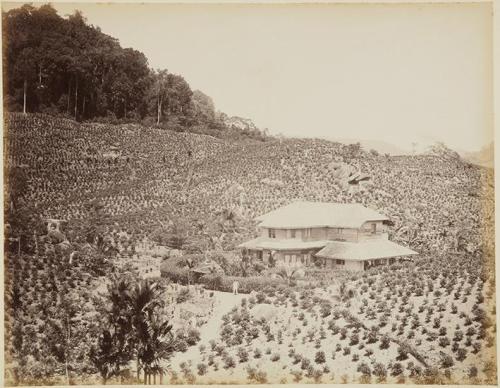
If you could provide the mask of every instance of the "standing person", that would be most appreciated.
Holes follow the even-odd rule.
[[[233,293],[234,295],[238,295],[239,282],[236,279],[233,283]]]

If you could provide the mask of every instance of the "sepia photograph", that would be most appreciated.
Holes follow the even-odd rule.
[[[4,386],[134,385],[379,384],[472,385],[497,386],[493,69],[493,2],[430,3],[184,3],[22,2],[2,2],[4,289]]]

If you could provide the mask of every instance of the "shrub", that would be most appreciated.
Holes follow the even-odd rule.
[[[275,362],[279,360],[280,359],[280,355],[278,353],[274,353],[271,357],[272,358],[270,358],[272,362]]]
[[[301,363],[302,357],[300,354],[294,353],[293,358],[293,362],[292,362],[294,365],[299,363],[300,361]]]
[[[459,348],[457,351],[456,357],[457,361],[461,361],[465,360],[467,354],[467,350],[463,348]]]
[[[180,304],[190,299],[190,293],[189,289],[185,288],[183,290],[182,288],[176,297],[176,303]]]
[[[350,347],[344,347],[343,352],[344,355],[349,355],[351,352]]]
[[[403,344],[400,345],[397,350],[398,353],[397,360],[406,360],[410,351],[409,347],[408,345],[403,343]]]
[[[385,367],[382,363],[375,363],[373,367],[373,375],[377,377],[381,381],[385,380],[385,379],[387,376],[387,371]]]
[[[301,369],[304,370],[308,369],[311,365],[310,360],[309,360],[306,358],[302,358],[301,363]]]
[[[258,348],[257,347],[254,351],[254,358],[258,359],[261,358],[262,354],[261,350]]]
[[[440,337],[438,342],[440,347],[445,347],[449,345],[450,345],[450,341],[449,341],[448,337]]]
[[[199,363],[197,366],[198,371],[198,375],[202,376],[202,375],[206,374],[208,368],[206,364],[202,363]]]
[[[248,378],[250,381],[254,381],[260,384],[265,384],[267,381],[267,375],[266,373],[262,371],[258,371],[254,368],[248,368],[247,370]]]
[[[319,364],[326,362],[326,360],[325,353],[322,351],[317,351],[315,357],[315,362]]]
[[[184,259],[181,257],[177,257],[175,258],[171,258],[166,260],[161,263],[160,270],[161,276],[170,280],[175,283],[188,284],[189,274],[188,269],[184,268],[182,262]]]
[[[453,341],[459,342],[460,341],[463,339],[463,332],[460,330],[456,330],[454,334],[454,335]]]
[[[390,373],[394,376],[397,376],[403,373],[403,369],[401,363],[397,362],[393,364],[392,369],[392,373]]]
[[[378,329],[379,328],[373,327],[372,328],[368,333],[367,336],[367,343],[370,344],[374,343],[377,341]],[[352,341],[352,336],[351,339]]]
[[[293,381],[296,383],[299,383],[302,379],[302,371],[293,371],[289,372],[291,373],[293,377]]]
[[[246,349],[242,347],[240,347],[239,349],[238,347],[237,355],[240,363],[242,363],[248,361],[248,353]]]
[[[214,349],[215,353],[219,356],[221,356],[224,351],[225,351],[225,347],[223,345],[219,344],[217,344]]]
[[[226,356],[223,361],[224,361],[224,367],[225,369],[234,368],[236,364],[234,360],[231,356]]]
[[[188,345],[186,341],[182,338],[178,338],[175,342],[175,349],[180,352],[186,352],[188,348]]]
[[[251,337],[255,339],[256,338],[259,336],[259,331],[257,327],[255,326],[251,326],[253,327],[249,327],[248,332],[248,333]]]
[[[380,349],[388,349],[390,346],[390,340],[388,336],[387,335],[383,335],[380,340]]]
[[[189,328],[187,333],[186,342],[191,346],[196,344],[200,339],[200,334],[198,330],[194,328]]]
[[[371,376],[371,370],[368,364],[366,363],[362,363],[358,365],[357,370],[359,372],[364,376]]]
[[[454,363],[453,358],[449,355],[442,352],[440,353],[441,361],[441,367],[444,368],[448,368],[454,365]]]
[[[234,281],[239,281],[239,293],[249,293],[253,291],[263,290],[271,286],[273,288],[281,284],[285,284],[284,280],[265,277],[261,276],[245,277],[226,276],[214,274],[207,274],[209,275],[204,275],[199,278],[199,282],[204,285],[209,289],[214,289],[227,292],[232,292],[232,285]],[[266,298],[264,293],[259,292],[256,296],[258,303],[263,303]]]
[[[323,302],[320,307],[320,311],[321,317],[325,318],[331,314],[332,307],[330,303],[328,302]]]
[[[313,374],[312,378],[313,377],[315,383],[318,384],[321,382],[321,379],[323,375],[323,371],[318,369],[319,370],[314,370]]]

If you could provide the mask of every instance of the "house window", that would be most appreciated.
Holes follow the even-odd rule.
[[[345,265],[345,260],[340,259],[336,259],[336,264],[339,265]]]
[[[296,238],[296,231],[297,230],[293,229],[291,231],[291,238]]]
[[[268,229],[268,237],[271,238],[276,238],[276,234],[274,229]]]

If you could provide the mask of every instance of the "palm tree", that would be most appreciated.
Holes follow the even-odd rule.
[[[239,261],[239,266],[242,272],[243,277],[249,276],[248,275],[248,271],[251,265],[251,257],[250,257],[248,249],[244,248],[241,252],[241,257]]]
[[[133,339],[133,344],[135,349],[137,366],[137,379],[139,379],[140,370],[144,367],[141,363],[142,359],[141,354],[143,354],[148,340],[148,315],[153,311],[161,306],[161,291],[159,286],[156,282],[151,282],[146,279],[140,282],[131,290],[129,303],[132,327],[135,335]]]
[[[96,368],[102,377],[102,381],[103,385],[115,374],[115,370],[114,366],[115,362],[115,348],[113,342],[113,334],[108,330],[103,330],[99,338],[98,342],[96,346],[92,346],[90,350],[90,359],[92,363]]]
[[[96,345],[91,348],[90,355],[91,360],[100,372],[104,385],[110,377],[120,375],[122,367],[128,365],[131,359],[131,355],[133,351],[133,342],[131,336],[132,324],[130,304],[131,300],[130,289],[130,282],[125,278],[116,278],[116,276],[108,287],[108,300],[110,305],[105,310],[107,320],[106,325],[103,329]]]
[[[188,286],[192,285],[191,284],[191,276],[192,272],[195,267],[197,263],[197,262],[193,256],[186,256],[183,261],[184,266],[188,269]]]
[[[356,294],[355,290],[349,288],[348,289],[346,284],[343,280],[338,286],[338,293],[342,301],[347,301],[348,299],[352,299]]]
[[[305,272],[304,272],[303,268],[296,266],[280,266],[275,274],[275,276],[276,276],[284,280],[286,280],[288,285],[290,285],[291,281],[299,277],[300,277],[304,276]]]
[[[149,311],[146,318],[143,322],[141,336],[142,343],[138,355],[144,370],[144,384],[151,384],[151,374],[154,378],[154,383],[156,383],[156,374],[159,373],[162,377],[163,369],[161,365],[161,361],[168,358],[174,349],[174,338],[172,332],[172,326],[168,320],[164,320],[159,314],[153,311]]]

